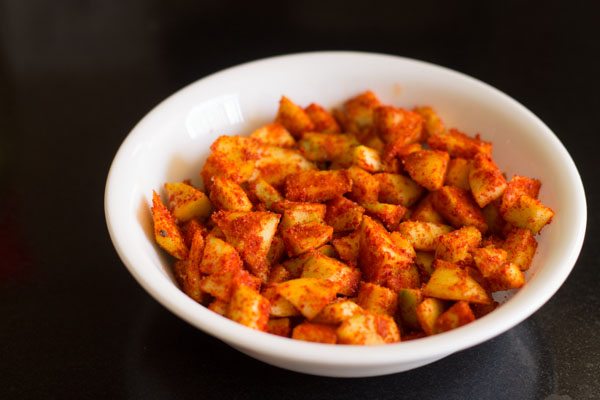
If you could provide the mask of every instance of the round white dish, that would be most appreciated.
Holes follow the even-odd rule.
[[[548,127],[526,108],[505,94],[482,82],[457,72],[427,63],[395,56],[353,52],[316,52],[275,57],[240,65],[206,77],[182,89],[161,103],[140,121],[123,142],[111,166],[105,190],[105,213],[110,236],[121,259],[134,277],[146,291],[169,310],[196,327],[255,358],[280,367],[311,374],[340,377],[374,376],[404,371],[427,364],[501,334],[534,313],[557,291],[574,266],[582,245],[586,227],[587,211],[583,186],[575,164],[561,143]],[[170,270],[170,261],[154,243],[150,210],[151,190],[160,190],[164,182],[190,178],[199,185],[199,172],[213,141],[222,134],[246,134],[274,118],[280,96],[284,94],[301,105],[317,102],[327,107],[337,106],[344,100],[370,88],[386,103],[400,106],[431,105],[439,112],[446,124],[471,134],[479,133],[494,144],[494,157],[500,167],[509,177],[516,173],[542,180],[541,200],[556,211],[554,222],[543,230],[534,262],[527,274],[528,283],[516,293],[507,293],[500,299],[503,304],[491,314],[453,331],[408,342],[375,347],[335,346],[297,341],[252,330],[226,319],[191,300],[176,285]]]

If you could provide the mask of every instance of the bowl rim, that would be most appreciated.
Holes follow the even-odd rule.
[[[146,114],[129,133],[120,146],[113,160],[106,181],[104,201],[106,224],[115,249],[128,270],[147,292],[161,304],[179,317],[205,332],[235,347],[274,358],[293,360],[305,363],[315,363],[324,366],[369,366],[397,364],[441,357],[476,345],[505,332],[530,316],[551,298],[564,282],[575,265],[583,244],[587,221],[587,207],[583,183],[573,160],[556,135],[536,116],[524,106],[503,92],[477,79],[457,71],[431,63],[400,56],[376,53],[349,51],[319,51],[280,55],[248,62],[219,71],[191,83],[169,96]],[[381,346],[338,346],[298,341],[250,329],[217,314],[192,300],[155,269],[144,271],[137,265],[124,240],[124,234],[119,228],[117,209],[120,205],[114,193],[119,184],[119,171],[126,167],[129,155],[138,140],[153,123],[153,117],[160,114],[172,103],[206,81],[229,74],[242,73],[246,70],[263,67],[269,64],[293,62],[301,58],[323,59],[328,57],[343,58],[371,58],[375,62],[386,62],[407,63],[419,67],[433,69],[488,91],[506,106],[511,107],[526,116],[547,138],[561,164],[565,166],[573,186],[577,217],[570,222],[575,225],[575,236],[566,239],[571,242],[567,252],[561,259],[562,263],[548,272],[551,277],[544,287],[537,290],[537,296],[529,296],[528,302],[517,302],[518,293],[508,302],[493,312],[461,328],[416,340]]]

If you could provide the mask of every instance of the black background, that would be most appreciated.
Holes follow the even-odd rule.
[[[600,327],[598,198],[600,194],[598,158],[600,93],[600,9],[597,2],[515,2],[352,1],[242,2],[226,1],[46,1],[0,0],[0,399],[15,398],[266,398],[541,399],[558,400],[600,398]],[[484,80],[522,102],[550,126],[568,149],[582,174],[589,206],[588,232],[580,259],[563,287],[542,309],[520,325],[493,340],[415,371],[377,378],[344,380],[314,377],[288,372],[254,361],[177,319],[146,294],[126,271],[110,243],[104,220],[103,189],[110,162],[129,129],[154,105],[184,85],[223,68],[261,57],[303,51],[335,49],[359,50],[402,55],[441,64]]]

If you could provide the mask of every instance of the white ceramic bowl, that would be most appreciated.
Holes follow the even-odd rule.
[[[161,103],[139,122],[124,141],[111,166],[105,193],[105,215],[112,240],[122,260],[136,280],[160,303],[184,320],[256,359],[287,369],[318,375],[344,377],[373,376],[409,370],[432,362],[501,334],[534,313],[557,291],[573,267],[582,246],[586,224],[586,204],[583,186],[576,167],[566,150],[548,127],[526,108],[508,96],[484,83],[452,70],[422,62],[394,56],[351,52],[317,52],[276,57],[237,66],[202,79],[184,88]],[[211,143],[221,134],[247,134],[253,129],[273,119],[282,93],[304,106],[313,100],[330,108],[366,89],[373,89],[384,102],[407,107],[426,104],[434,106],[449,127],[457,127],[470,134],[481,133],[483,138],[494,142],[494,155],[500,167],[510,176],[515,173],[538,178],[543,182],[540,199],[557,212],[553,223],[544,229],[539,241],[539,247],[525,287],[515,293],[508,293],[501,299],[503,304],[491,314],[453,331],[409,342],[376,347],[335,346],[296,341],[252,330],[224,318],[194,302],[178,289],[169,268],[169,261],[154,244],[149,206],[152,190],[162,188],[163,182],[192,178],[194,183],[200,184],[198,175]]]

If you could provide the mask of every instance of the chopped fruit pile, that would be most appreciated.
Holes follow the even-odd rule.
[[[314,102],[304,109],[283,96],[274,122],[257,129],[248,136],[221,136],[211,145],[211,152],[201,172],[206,194],[188,182],[165,183],[166,204],[153,192],[153,215],[156,243],[174,258],[173,273],[185,294],[215,312],[251,328],[294,339],[331,344],[375,345],[409,340],[455,329],[494,310],[497,305],[491,293],[523,287],[525,283],[524,271],[530,267],[537,245],[535,237],[555,213],[539,201],[540,180],[516,175],[508,181],[492,158],[492,144],[454,129],[446,129],[440,116],[430,107],[417,107],[411,110],[382,104],[373,92],[368,91],[350,99],[331,113]]]

